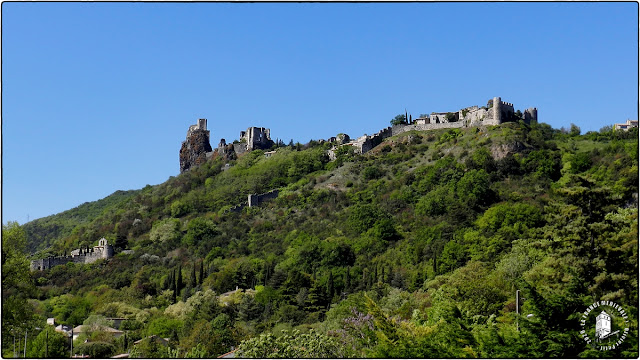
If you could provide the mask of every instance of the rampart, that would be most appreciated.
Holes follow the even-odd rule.
[[[236,212],[234,213],[241,212],[246,206],[250,207],[259,206],[263,203],[269,200],[275,199],[279,194],[280,189],[275,189],[266,193],[260,194],[249,194],[247,199],[247,203],[238,204],[227,210],[229,212]]]
[[[251,207],[255,206],[259,206],[264,202],[273,199],[277,198],[278,194],[279,196],[279,191],[280,190],[276,189],[269,192],[257,195],[256,194],[252,194],[248,195],[248,206]]]
[[[470,106],[455,112],[435,112],[428,116],[418,118],[414,121],[409,121],[409,124],[400,124],[382,130],[376,134],[370,136],[364,135],[356,140],[347,143],[355,148],[355,153],[363,154],[369,151],[382,142],[383,139],[392,136],[405,132],[415,130],[419,131],[471,127],[486,125],[499,125],[505,122],[516,120],[513,103],[503,102],[500,97],[495,97],[488,101],[487,107]],[[523,120],[527,123],[533,121],[537,121],[537,108],[529,108],[523,112]],[[335,151],[340,144],[336,144],[332,149],[328,150],[328,155],[332,161],[336,158]],[[451,120],[447,119],[448,116]]]
[[[460,128],[465,127],[465,123],[461,121],[457,122],[437,123],[424,124],[402,125],[395,125],[391,128],[392,132],[392,136],[409,131],[415,130],[417,131],[434,130],[441,129]]]
[[[103,238],[99,240],[98,245],[91,248],[77,249],[73,250],[69,256],[55,256],[31,261],[30,267],[31,271],[46,270],[56,266],[66,264],[70,262],[87,264],[92,263],[100,259],[108,259],[114,256],[114,250],[112,245],[108,244],[106,239]]]

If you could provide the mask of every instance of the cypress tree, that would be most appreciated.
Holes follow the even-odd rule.
[[[199,284],[202,285],[204,280],[204,261],[201,261],[200,272]]]
[[[190,280],[190,288],[195,288],[197,283],[196,276],[196,264],[195,261],[192,268],[192,272]]]
[[[177,291],[177,285],[175,273],[176,272],[175,267],[172,272],[172,276],[171,277],[172,281],[172,285],[171,286],[173,291],[172,298],[172,303],[175,304],[176,302],[178,289]]]
[[[332,299],[334,295],[335,292],[333,275],[332,271],[329,271],[329,276],[327,286],[327,292],[329,299]]]
[[[377,264],[374,268],[374,283],[378,281],[379,280],[378,275],[378,267]]]
[[[351,287],[350,270],[349,266],[348,268],[347,266],[345,277],[345,289],[348,293],[350,291]]]
[[[183,281],[182,274],[181,265],[178,266],[177,275],[177,279],[176,284],[178,294],[182,289],[183,289],[185,285]]]

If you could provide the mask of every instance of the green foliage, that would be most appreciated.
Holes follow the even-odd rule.
[[[219,232],[216,226],[211,220],[203,218],[196,218],[188,222],[187,228],[187,232],[183,240],[186,245],[193,246],[201,242],[212,242],[219,233]]]
[[[391,125],[397,125],[406,124],[407,120],[406,115],[404,114],[399,114],[393,118],[390,122]]]
[[[22,328],[32,320],[34,307],[26,301],[34,294],[34,287],[32,279],[29,272],[29,262],[26,257],[25,253],[27,244],[25,230],[15,222],[9,222],[2,226],[2,326],[3,332],[10,330]],[[8,345],[8,336],[3,336],[3,347]]]
[[[570,163],[571,165],[571,171],[574,173],[579,173],[589,169],[592,164],[591,155],[586,152],[580,152],[573,156]]]
[[[172,218],[161,220],[154,223],[152,228],[149,234],[150,240],[157,242],[173,242],[179,239],[181,235],[179,231],[180,227],[180,221]]]
[[[69,352],[68,348],[69,340],[65,335],[59,332],[55,331],[54,327],[47,325],[36,337],[31,343],[26,354],[30,358],[64,358],[68,356]]]
[[[78,345],[74,347],[74,353],[80,355],[88,355],[93,358],[107,358],[115,355],[116,349],[114,345],[109,343],[103,342],[86,342]]]
[[[71,263],[29,274],[20,228],[8,223],[3,230],[3,355],[12,353],[12,335],[41,326],[47,316],[65,324],[96,323],[104,317],[126,317],[127,338],[113,339],[97,331],[87,338],[114,344],[117,352],[130,350],[131,356],[178,357],[215,357],[248,340],[244,349],[280,354],[272,356],[412,357],[595,357],[579,336],[578,314],[596,300],[618,301],[630,315],[637,314],[637,243],[638,133],[611,131],[570,136],[545,124],[511,123],[485,129],[465,128],[412,133],[412,142],[399,135],[382,143],[380,150],[357,156],[350,145],[337,148],[337,160],[329,163],[325,153],[332,144],[283,147],[267,159],[261,150],[242,154],[224,172],[222,159],[211,160],[162,184],[140,190],[77,220],[52,217],[38,234],[53,234],[53,224],[73,228],[47,251],[52,255],[90,244],[104,236],[136,251],[92,264]],[[239,212],[227,211],[253,193],[262,193],[281,187],[280,196],[274,201]],[[606,357],[637,357],[637,344],[628,340],[621,349],[601,354]],[[150,335],[170,338],[169,348],[159,344],[131,347],[131,342]],[[496,161],[488,144],[516,144],[514,152]],[[331,345],[330,349],[306,347],[314,338]],[[515,312],[515,290],[523,295],[520,317]],[[637,317],[632,316],[630,339],[637,338]]]
[[[352,229],[358,233],[362,233],[372,228],[377,221],[382,219],[386,216],[379,208],[372,204],[363,204],[359,205],[352,206],[349,216],[349,223]]]
[[[290,332],[284,332],[278,336],[269,333],[263,334],[258,337],[243,341],[237,349],[242,357],[257,358],[339,358],[344,357],[345,351],[336,339],[316,332],[312,330],[308,333],[302,333],[298,330],[294,330]]]
[[[377,179],[383,176],[384,172],[377,166],[368,166],[368,167],[364,169],[363,174],[365,180],[370,180]]]

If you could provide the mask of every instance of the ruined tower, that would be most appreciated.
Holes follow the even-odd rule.
[[[501,124],[502,120],[502,106],[501,97],[494,97],[493,100],[493,104],[494,114],[493,121],[495,125]]]
[[[190,126],[188,130],[186,140],[182,142],[179,158],[180,160],[180,171],[181,173],[189,169],[194,166],[204,163],[212,154],[212,148],[210,144],[210,132],[207,128],[207,119],[198,119],[197,124]]]
[[[524,120],[526,124],[536,123],[538,119],[537,108],[533,107],[535,108],[529,108],[524,111]]]

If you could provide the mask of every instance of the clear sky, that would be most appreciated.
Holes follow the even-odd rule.
[[[558,128],[575,123],[585,132],[638,117],[638,3],[289,3],[4,3],[2,10],[2,221],[24,222],[73,208],[84,202],[98,200],[118,190],[139,189],[148,184],[158,184],[179,173],[178,151],[189,126],[199,118],[207,118],[214,148],[222,137],[231,142],[248,126],[270,127],[272,138],[305,142],[346,133],[353,137],[377,132],[405,109],[415,117],[422,113],[453,111],[472,105],[485,105],[488,99],[498,95],[518,109],[538,107],[539,120]]]

